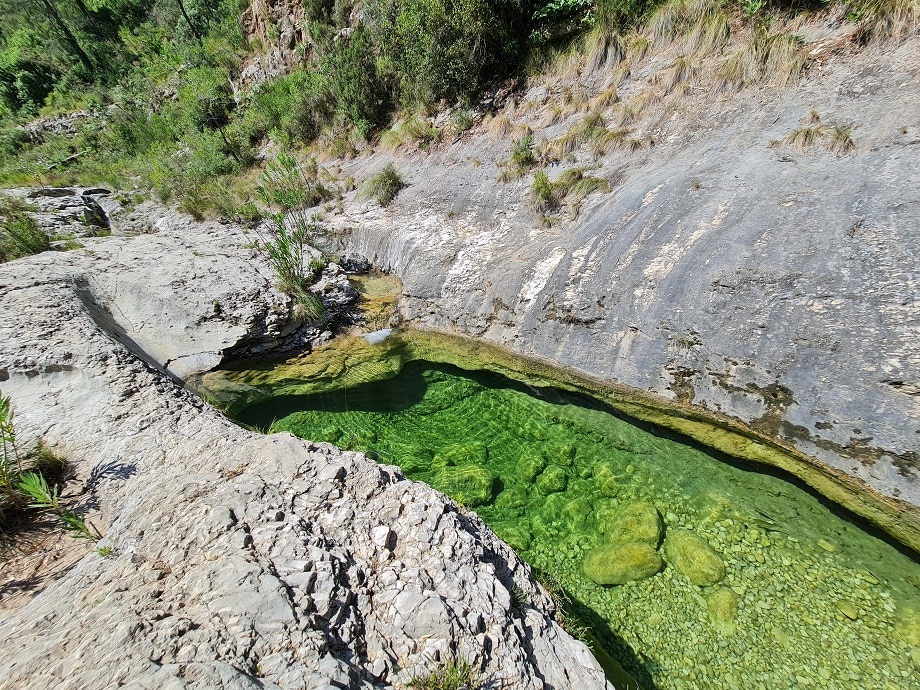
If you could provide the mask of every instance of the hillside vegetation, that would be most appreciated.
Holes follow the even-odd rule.
[[[783,86],[795,80],[812,59],[796,29],[818,12],[852,25],[851,42],[856,47],[900,41],[917,32],[920,20],[919,0],[858,0],[831,8],[821,2],[770,3],[763,0],[536,0],[421,0],[389,1],[303,0],[303,18],[294,67],[285,74],[257,84],[240,77],[244,62],[281,40],[271,14],[258,17],[267,27],[261,39],[251,30],[260,9],[241,0],[159,0],[151,4],[133,0],[1,0],[6,21],[0,29],[0,183],[8,185],[99,183],[148,188],[197,215],[215,211],[229,214],[248,193],[267,144],[313,156],[347,157],[369,148],[426,147],[446,133],[458,136],[482,117],[477,98],[510,77],[568,73],[572,84],[551,117],[562,118],[577,108],[589,111],[582,127],[538,150],[541,163],[557,160],[588,141],[599,156],[612,146],[640,146],[625,129],[650,101],[700,83],[721,90],[739,89],[764,78]],[[600,115],[619,100],[615,87],[650,54],[667,49],[673,59],[650,79],[656,93],[619,105],[614,116]],[[604,68],[609,78],[591,92],[579,86],[578,72]],[[433,128],[431,114],[448,107],[453,114]],[[497,117],[491,126],[500,132],[507,126]],[[521,173],[517,162],[508,175]]]

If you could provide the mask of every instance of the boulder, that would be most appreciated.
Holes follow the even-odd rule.
[[[721,581],[725,576],[725,567],[720,556],[705,540],[690,530],[670,530],[664,544],[664,553],[666,561],[680,573],[686,576],[695,585],[704,587],[714,585]]]
[[[735,623],[741,599],[731,588],[723,587],[718,589],[707,597],[707,607],[709,611],[710,621],[716,631],[727,636],[734,634],[736,627]]]
[[[606,525],[606,532],[611,543],[621,543],[638,542],[645,543],[656,550],[660,544],[664,530],[661,515],[654,505],[646,501],[629,501],[622,504],[618,510],[613,520]]]
[[[661,570],[662,560],[658,552],[647,544],[638,542],[603,546],[590,552],[583,561],[583,572],[592,581],[601,585],[621,585],[631,581],[645,579],[654,575]]]
[[[566,490],[568,480],[568,475],[565,469],[557,465],[549,465],[539,476],[536,481],[536,487],[539,492],[545,496]]]
[[[599,491],[605,496],[612,497],[616,496],[619,491],[618,472],[618,468],[615,463],[608,461],[600,461],[595,465],[593,475]]]
[[[530,448],[526,448],[519,456],[517,466],[517,471],[522,480],[529,482],[534,481],[546,467],[547,463],[544,457]]]
[[[495,478],[491,471],[483,467],[471,465],[444,467],[435,474],[433,483],[435,487],[442,491],[459,503],[469,507],[475,507],[489,503],[492,499]]]
[[[436,454],[432,464],[436,467],[444,467],[466,465],[485,465],[488,460],[488,448],[484,443],[478,442],[472,442],[470,443],[454,444],[446,447]]]

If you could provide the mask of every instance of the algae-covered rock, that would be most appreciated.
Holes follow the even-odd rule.
[[[531,482],[536,479],[545,468],[547,464],[545,458],[540,454],[530,449],[525,449],[518,458],[517,469],[519,475],[525,482]]]
[[[495,503],[496,510],[501,512],[505,516],[512,516],[516,517],[521,515],[529,500],[529,494],[525,489],[518,487],[505,488],[497,497]]]
[[[573,444],[553,443],[544,445],[542,453],[548,464],[555,464],[567,467],[571,466],[576,454],[576,448]]]
[[[657,549],[661,542],[663,534],[663,522],[659,511],[650,503],[646,501],[629,501],[622,504],[617,511],[614,518],[606,524],[605,529],[611,543],[620,543],[639,542],[647,544],[651,547]]]
[[[427,449],[409,445],[401,445],[395,445],[390,447],[384,458],[385,462],[391,462],[398,465],[409,476],[427,471],[431,468],[433,455],[431,451]]]
[[[517,552],[525,551],[529,549],[532,543],[532,536],[529,530],[517,522],[510,522],[506,523],[494,523],[494,530],[497,535],[508,544]]]
[[[662,566],[662,559],[655,549],[644,543],[634,542],[630,543],[604,546],[589,553],[584,560],[583,567],[584,574],[595,583],[603,585],[620,585],[630,581],[645,579],[658,573]]]
[[[593,474],[598,490],[604,495],[610,497],[616,496],[619,491],[618,472],[618,468],[615,463],[608,461],[600,461],[595,465]]]
[[[458,502],[471,507],[483,505],[491,501],[495,480],[494,475],[486,468],[472,465],[444,467],[437,472],[434,478],[434,486]]]
[[[842,615],[851,620],[857,620],[859,617],[859,612],[856,606],[851,601],[845,600],[837,600],[834,605]]]
[[[706,598],[711,622],[715,630],[724,635],[733,635],[736,629],[735,621],[740,603],[740,598],[731,588],[721,587]]]
[[[571,528],[575,530],[580,530],[585,528],[590,522],[593,516],[594,510],[593,504],[589,499],[582,496],[574,499],[565,504],[562,511],[563,516]]]
[[[323,428],[320,432],[318,440],[319,440],[331,443],[335,443],[342,437],[343,433],[342,429],[336,426],[329,426]]]
[[[725,575],[725,567],[719,554],[711,547],[707,541],[691,531],[679,529],[668,532],[664,545],[664,555],[668,563],[680,573],[688,577],[693,584],[699,586],[711,586],[721,581]]]
[[[557,465],[549,465],[539,476],[536,481],[536,487],[539,492],[544,495],[548,495],[565,490],[568,482],[568,475],[564,468]]]
[[[485,465],[488,460],[488,448],[483,442],[471,442],[469,443],[455,444],[446,447],[436,454],[432,464],[436,467],[444,467],[468,465]]]
[[[895,619],[894,630],[896,635],[909,645],[916,647],[920,647],[920,611],[908,607],[903,608],[899,607],[895,615]]]

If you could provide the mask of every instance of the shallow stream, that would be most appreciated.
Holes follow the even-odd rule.
[[[484,371],[465,371],[451,365],[366,354],[360,355],[369,368],[358,375],[346,360],[316,354],[305,375],[304,360],[209,375],[202,386],[229,405],[231,416],[246,424],[367,452],[381,462],[401,466],[408,477],[428,483],[472,509],[527,562],[558,579],[571,601],[569,607],[615,659],[646,688],[735,688],[769,690],[780,688],[920,688],[920,565],[909,554],[796,481],[707,450],[671,432],[629,420],[595,400],[553,388],[532,386]],[[596,583],[645,575],[613,586]]]

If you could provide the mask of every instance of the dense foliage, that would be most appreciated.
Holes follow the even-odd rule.
[[[0,0],[5,21],[0,26],[0,184],[124,182],[126,176],[193,211],[232,206],[232,183],[257,160],[259,147],[269,139],[284,148],[305,146],[318,138],[336,154],[349,152],[387,126],[397,110],[431,109],[441,103],[471,102],[485,88],[520,70],[535,57],[565,45],[594,26],[624,34],[666,0],[362,0],[303,0],[307,41],[296,48],[301,62],[288,73],[250,89],[240,88],[240,66],[246,57],[267,47],[245,32],[242,22],[247,0]],[[67,133],[56,129],[28,133],[17,125],[35,117],[80,110],[86,113]],[[754,20],[774,6],[766,0],[723,0],[718,18],[731,11]],[[903,0],[853,0],[851,16],[885,15],[884,4]],[[688,0],[669,0],[662,10],[669,17],[694,5]],[[409,117],[399,131],[415,141],[427,141],[425,130],[409,137],[417,118]],[[277,42],[278,29],[268,15],[266,42]],[[918,0],[905,0],[915,14]]]

